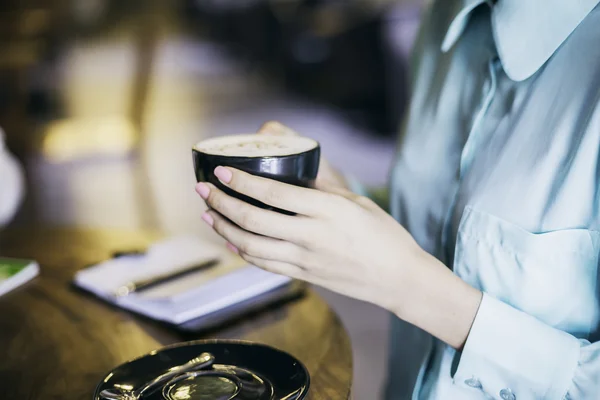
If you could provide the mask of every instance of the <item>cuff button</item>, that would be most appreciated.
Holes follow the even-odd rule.
[[[477,379],[473,377],[468,379],[463,382],[468,386],[473,388],[480,389],[482,388],[481,382]]]
[[[516,400],[516,396],[512,393],[511,389],[505,388],[507,389],[502,389],[499,394],[502,400]]]

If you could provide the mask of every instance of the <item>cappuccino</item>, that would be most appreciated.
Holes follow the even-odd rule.
[[[230,157],[279,157],[300,154],[317,148],[319,143],[314,140],[305,137],[295,136],[272,136],[252,134],[219,137],[208,139],[196,144],[195,150],[205,154]]]

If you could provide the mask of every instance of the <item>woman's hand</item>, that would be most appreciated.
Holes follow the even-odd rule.
[[[343,188],[347,188],[348,186],[343,176],[333,168],[325,158],[321,155],[319,170],[317,178],[317,184],[321,186],[321,187],[332,186]],[[263,125],[257,133],[261,134],[277,136],[298,136],[299,134],[290,128],[276,121],[270,121]]]
[[[438,328],[442,332],[431,332],[456,347],[460,347],[465,339],[479,303],[473,304],[473,290],[456,277],[443,265],[423,251],[404,228],[370,200],[338,187],[327,186],[327,192],[298,187],[251,175],[232,168],[218,167],[214,173],[224,185],[238,192],[274,207],[298,213],[290,216],[259,208],[230,196],[209,183],[200,183],[195,187],[210,209],[202,218],[230,243],[229,247],[250,263],[270,271],[314,283],[340,293],[379,305],[395,313],[400,317],[427,330]],[[460,290],[454,294],[447,293],[454,287]]]

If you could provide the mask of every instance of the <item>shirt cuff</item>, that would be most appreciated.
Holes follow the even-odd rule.
[[[469,387],[473,390],[482,390],[494,399],[508,400],[563,399],[571,385],[580,354],[580,345],[578,339],[571,335],[547,325],[533,317],[510,306],[488,295],[484,294],[476,317],[464,347],[454,379],[455,384]]]

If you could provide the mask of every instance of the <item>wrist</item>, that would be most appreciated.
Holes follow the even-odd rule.
[[[423,251],[414,258],[414,264],[405,275],[403,288],[392,311],[400,318],[424,330],[453,347],[458,349],[463,347],[481,302],[482,293],[469,285],[457,276],[441,262],[426,252]]]

